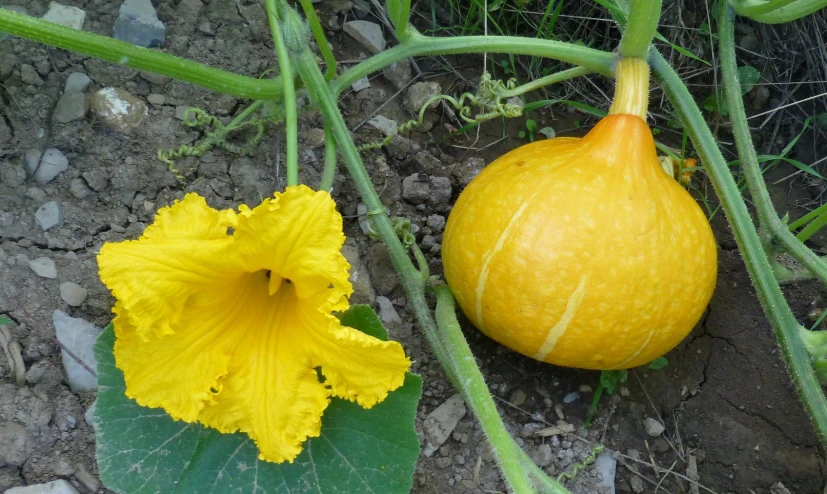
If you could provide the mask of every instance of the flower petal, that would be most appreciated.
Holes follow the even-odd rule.
[[[179,321],[183,309],[189,298],[207,286],[221,285],[238,276],[243,268],[229,255],[233,237],[227,234],[227,228],[236,223],[236,215],[231,211],[219,211],[209,208],[202,197],[189,193],[182,201],[160,210],[153,225],[149,226],[140,240],[104,244],[98,256],[100,277],[123,307],[125,316],[141,338],[145,339],[152,335],[170,334],[174,325]]]
[[[262,278],[260,289],[254,292],[256,310],[240,315],[236,320],[236,326],[246,328],[245,335],[234,351],[223,386],[213,402],[204,408],[199,419],[204,424],[224,432],[244,431],[256,442],[262,459],[276,462],[291,461],[300,453],[302,444],[307,438],[319,435],[323,411],[328,406],[330,391],[319,380],[309,347],[313,343],[306,338],[307,331],[315,329],[302,326],[306,322],[324,320],[327,316],[297,297],[295,285],[286,283],[271,297],[267,289],[268,280]]]
[[[330,194],[301,185],[288,187],[284,193],[276,193],[274,198],[266,201],[248,213],[240,214],[234,235],[235,245],[244,261],[247,271],[267,270],[294,283],[298,296],[304,298],[333,286],[336,290],[330,293],[331,301],[337,304],[342,296],[349,296],[353,291],[348,279],[349,265],[340,251],[345,239],[342,229],[342,219]],[[274,285],[280,280],[274,279]]]

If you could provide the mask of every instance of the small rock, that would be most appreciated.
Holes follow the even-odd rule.
[[[56,265],[52,259],[45,257],[41,257],[36,259],[29,261],[29,267],[39,276],[53,279],[57,277]]]
[[[90,99],[90,108],[101,120],[104,124],[114,130],[127,135],[140,126],[148,111],[146,105],[140,100],[122,88],[106,87],[94,93]]]
[[[440,233],[444,230],[446,223],[446,218],[440,215],[434,214],[428,217],[426,221],[426,225],[430,228],[436,233]]]
[[[367,268],[363,264],[359,255],[359,250],[355,243],[347,239],[342,249],[342,253],[350,265],[349,275],[349,280],[353,288],[353,293],[350,298],[350,302],[356,304],[370,304],[375,300],[376,296]]]
[[[94,354],[93,346],[102,330],[86,320],[78,318],[72,318],[62,311],[56,310],[53,314],[53,320],[57,337],[62,346],[70,351],[72,355],[81,361],[93,372],[97,372],[97,361]],[[97,378],[62,348],[61,353],[63,364],[67,374],[67,379],[72,391],[84,391],[97,389]]]
[[[342,29],[358,42],[374,54],[377,54],[385,49],[386,43],[381,27],[379,25],[372,22],[360,20],[345,22]]]
[[[428,202],[433,205],[438,205],[447,203],[450,199],[452,194],[452,188],[450,180],[448,177],[431,177],[431,190]]]
[[[372,245],[368,254],[368,266],[373,284],[378,294],[388,296],[399,284],[399,279],[392,262],[388,251],[384,244],[377,243]]]
[[[36,182],[42,185],[50,182],[59,174],[68,169],[68,160],[62,152],[56,148],[51,147],[46,149],[38,159],[33,158],[37,155],[30,151],[26,156],[26,167],[28,172],[33,175]],[[30,168],[34,162],[34,169]]]
[[[83,464],[77,464],[75,473],[74,474],[75,478],[82,483],[85,488],[90,492],[95,493],[101,488],[101,482],[92,474],[87,470]]]
[[[785,487],[783,483],[779,481],[774,484],[770,487],[770,494],[791,494],[791,491]]]
[[[78,30],[82,29],[86,15],[85,11],[76,7],[63,5],[57,2],[50,2],[48,11],[43,15],[42,20],[48,21]]]
[[[140,71],[139,74],[140,77],[148,82],[155,85],[162,86],[169,82],[170,78],[165,76],[145,71]]]
[[[632,491],[637,494],[643,493],[645,487],[643,481],[640,477],[636,475],[632,475],[632,476],[629,480],[630,486]]]
[[[163,106],[167,98],[162,94],[152,93],[147,96],[147,101],[154,106],[157,107]]]
[[[482,158],[473,157],[465,160],[454,169],[453,174],[457,179],[458,183],[463,187],[467,186],[480,172],[485,166],[485,162]]]
[[[38,484],[20,487],[15,487],[5,491],[5,494],[78,494],[78,492],[68,481],[61,479],[43,484]]]
[[[379,316],[381,321],[387,325],[394,324],[398,324],[402,323],[402,320],[391,302],[387,297],[381,296],[376,297],[376,301],[379,307]]]
[[[525,402],[527,398],[527,394],[523,390],[519,389],[512,394],[508,402],[517,407],[522,406]]]
[[[88,105],[86,96],[83,92],[64,93],[59,99],[52,115],[52,121],[58,124],[65,124],[74,121],[83,119],[88,111]]]
[[[646,432],[650,437],[659,437],[663,433],[665,429],[664,425],[655,419],[649,417],[645,419],[643,424]]]
[[[370,88],[371,86],[369,79],[366,76],[360,79],[359,79],[351,84],[351,88],[352,88],[354,92],[359,92]]]
[[[97,400],[96,398],[91,404],[84,414],[84,419],[89,426],[94,426],[95,422],[95,412]]]
[[[598,479],[596,486],[598,489],[603,488],[608,490],[603,491],[611,494],[615,494],[615,480],[617,464],[617,460],[608,452],[604,452],[599,454],[595,460],[594,467],[597,473]]]
[[[541,444],[537,449],[536,461],[538,466],[542,468],[549,466],[553,462],[554,457],[551,446],[548,444]]]
[[[381,132],[386,136],[388,136],[396,134],[398,130],[396,121],[389,119],[381,115],[377,115],[366,122]]]
[[[27,189],[26,196],[32,199],[36,202],[42,202],[47,197],[46,193],[42,189],[35,187],[31,187]]]
[[[80,72],[74,72],[67,77],[64,89],[64,93],[83,93],[91,82],[89,77],[85,74]]]
[[[88,295],[88,291],[84,288],[77,284],[72,282],[64,282],[59,287],[61,299],[69,305],[75,307],[82,305]]]
[[[397,89],[401,89],[407,86],[410,82],[412,78],[412,73],[410,61],[406,59],[395,62],[383,69],[383,74],[386,79],[394,85]]]
[[[35,219],[38,225],[45,231],[58,225],[61,221],[61,211],[59,206],[56,201],[49,201],[38,208],[35,214]]]
[[[20,73],[21,79],[24,83],[35,86],[39,86],[43,85],[43,81],[34,66],[27,64],[23,64],[20,69]]]
[[[23,425],[11,420],[7,420],[2,424],[0,424],[0,453],[0,464],[5,466],[9,465],[15,467],[22,465],[29,457],[35,449],[37,445],[37,440]],[[6,494],[15,490],[15,489],[6,490]]]
[[[87,197],[91,190],[82,179],[76,178],[71,180],[70,186],[70,190],[74,197],[81,199]]]
[[[429,100],[433,97],[442,93],[441,85],[433,80],[428,82],[419,82],[411,86],[408,90],[403,103],[406,109],[412,113],[418,115],[421,109],[425,104]],[[439,101],[435,101],[430,104],[429,109],[436,109],[439,105]]]
[[[447,439],[455,428],[466,412],[466,408],[462,397],[458,394],[451,397],[443,403],[427,416],[423,423],[423,430],[426,442],[423,452],[427,457],[431,457]]]
[[[325,145],[326,140],[325,131],[319,128],[311,128],[302,134],[302,138],[305,145],[306,145],[312,149],[316,149],[321,147]]]
[[[580,398],[580,394],[577,392],[571,392],[564,396],[563,401],[564,403],[568,404],[572,403]]]
[[[34,363],[26,373],[26,380],[29,384],[36,385],[34,384],[56,385],[61,383],[63,379],[62,371],[49,361],[44,359]]]
[[[165,40],[165,26],[158,18],[151,0],[125,0],[120,8],[118,17],[115,21],[113,29],[113,37],[139,46],[145,47],[162,46]]]

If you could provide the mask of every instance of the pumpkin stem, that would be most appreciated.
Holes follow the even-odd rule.
[[[643,58],[621,58],[616,69],[616,83],[615,94],[608,114],[629,114],[638,116],[645,121],[648,107],[649,85],[649,77],[650,69],[648,64]]]

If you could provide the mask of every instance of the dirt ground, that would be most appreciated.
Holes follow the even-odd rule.
[[[0,489],[66,478],[82,492],[105,492],[96,478],[93,429],[83,418],[96,393],[69,390],[52,321],[56,309],[105,327],[114,301],[97,277],[95,254],[103,243],[138,237],[157,209],[194,190],[216,208],[253,204],[285,185],[281,130],[272,126],[251,158],[218,150],[177,162],[186,175],[182,185],[156,156],[157,151],[196,141],[201,134],[175,117],[178,107],[197,106],[225,120],[241,111],[247,102],[148,74],[13,38],[0,41],[0,154],[0,313],[12,319],[11,334],[21,347],[28,383],[18,387],[4,357],[0,357]],[[603,399],[592,427],[582,428],[599,373],[552,367],[515,354],[487,339],[466,323],[466,332],[509,428],[538,463],[553,475],[569,470],[602,443],[618,462],[613,492],[812,494],[826,492],[827,466],[816,437],[796,395],[723,215],[712,219],[719,247],[719,280],[709,310],[689,337],[668,355],[670,366],[660,371],[637,369],[617,394]],[[440,273],[439,246],[445,217],[464,183],[495,156],[526,141],[515,136],[520,125],[508,123],[506,140],[500,123],[486,124],[475,143],[475,135],[455,143],[440,141],[452,119],[441,112],[432,132],[415,132],[384,150],[364,153],[365,163],[390,213],[411,218],[434,273]],[[274,67],[274,55],[262,6],[254,0],[171,0],[154,4],[167,29],[165,51],[239,73],[257,76]],[[360,275],[355,301],[379,305],[389,300],[402,321],[389,323],[390,336],[403,342],[425,382],[417,428],[431,411],[455,394],[416,327],[384,248],[361,232],[358,194],[341,172],[333,189],[346,223],[348,257]],[[484,493],[505,491],[478,425],[468,412],[445,444],[432,456],[419,458],[413,493]],[[92,113],[63,125],[52,118],[69,73],[82,72],[92,80],[87,95],[105,86],[124,89],[148,105],[143,124],[129,133],[115,132]],[[372,75],[369,89],[347,92],[340,106],[359,143],[380,139],[379,131],[363,122],[377,113],[401,123],[412,116],[404,104],[404,92],[379,73]],[[354,19],[349,2],[326,0],[317,5],[338,59],[347,66],[366,56],[368,51],[341,30],[342,22]],[[439,81],[444,89],[462,87],[480,70],[481,57],[440,57],[422,61],[422,80]],[[301,116],[301,179],[317,185],[323,162],[320,118],[312,114]],[[44,185],[37,183],[24,169],[26,152],[56,147],[68,158],[69,168]],[[63,3],[86,10],[85,30],[110,36],[120,0],[68,0]],[[415,173],[450,180],[451,196],[427,201],[403,198],[403,179]],[[816,283],[804,282],[785,289],[792,306],[802,322],[811,310],[824,307],[823,291]],[[595,120],[560,108],[542,114],[563,134],[577,135],[575,119],[587,129]],[[785,184],[775,195],[790,209],[813,199],[810,188]],[[566,484],[577,493],[599,493],[595,468],[589,465]],[[48,201],[56,201],[61,211],[60,224],[46,231],[35,221],[35,212]],[[60,291],[66,281],[87,289],[88,297],[77,306],[68,305]],[[40,277],[28,263],[43,256],[55,262],[56,278]],[[535,433],[560,421],[574,425],[573,432],[543,438]],[[41,0],[8,0],[40,16],[49,5]],[[666,426],[661,434],[649,434],[643,424],[652,418]],[[686,480],[696,464],[700,491]],[[774,172],[779,179],[795,171],[781,166]]]

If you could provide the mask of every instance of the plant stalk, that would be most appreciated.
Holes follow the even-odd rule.
[[[662,8],[662,0],[630,0],[628,22],[620,41],[619,50],[620,55],[625,58],[636,58],[647,59],[651,42],[657,30]]]
[[[792,2],[778,2],[779,4],[783,3],[785,5],[780,5],[765,13],[751,14],[743,14],[755,21],[768,24],[775,24],[791,22],[811,14],[827,6],[827,0],[797,0]]]
[[[827,265],[789,230],[788,226],[780,219],[775,210],[761,172],[746,116],[736,64],[733,13],[727,6],[726,11],[722,11],[719,16],[719,46],[724,88],[735,140],[745,180],[756,208],[760,227],[768,230],[792,256],[824,283],[827,284]]]
[[[779,342],[785,359],[806,409],[812,420],[821,443],[827,446],[827,402],[809,362],[809,357],[798,332],[799,325],[792,313],[775,278],[770,264],[765,254],[761,240],[751,220],[746,206],[723,156],[694,99],[679,76],[660,53],[653,51],[652,63],[653,71],[675,109],[681,118],[714,186],[730,224],[745,264],[755,286],[758,297]]]
[[[500,98],[506,100],[513,97],[522,95],[531,91],[539,89],[543,87],[588,74],[594,71],[584,67],[575,67],[551,74],[516,87],[512,89],[508,89],[501,92]]]
[[[321,179],[319,189],[331,193],[336,172],[338,159],[335,138],[331,129],[331,125],[327,119],[325,119],[325,162]]]
[[[425,284],[420,272],[412,263],[405,248],[400,241],[368,176],[349,131],[339,112],[336,97],[330,87],[326,84],[311,52],[306,49],[296,59],[298,72],[308,88],[312,97],[319,106],[333,133],[344,161],[364,202],[370,211],[376,211],[370,216],[375,229],[388,247],[392,261],[406,290],[408,301],[414,311],[426,337],[442,365],[448,369],[456,368],[454,362],[456,357],[451,353],[455,350],[443,344],[436,324],[427,303],[424,292]],[[510,459],[505,464],[501,464],[508,483],[514,491],[521,494],[533,492],[529,482],[518,463],[516,471]],[[499,444],[492,444],[497,458],[504,454],[508,457],[512,450],[509,444],[506,451],[499,451],[503,446]],[[458,389],[463,389],[465,376],[458,376],[448,371]],[[500,420],[499,427],[505,427]],[[477,395],[469,395],[474,400]],[[475,404],[469,404],[472,408],[476,408]],[[484,427],[491,425],[487,421]]]
[[[276,4],[276,0],[266,0],[266,9],[273,39],[277,54],[281,77],[285,114],[286,156],[287,187],[298,185],[298,136],[297,107],[293,72],[288,51],[284,41]]]

